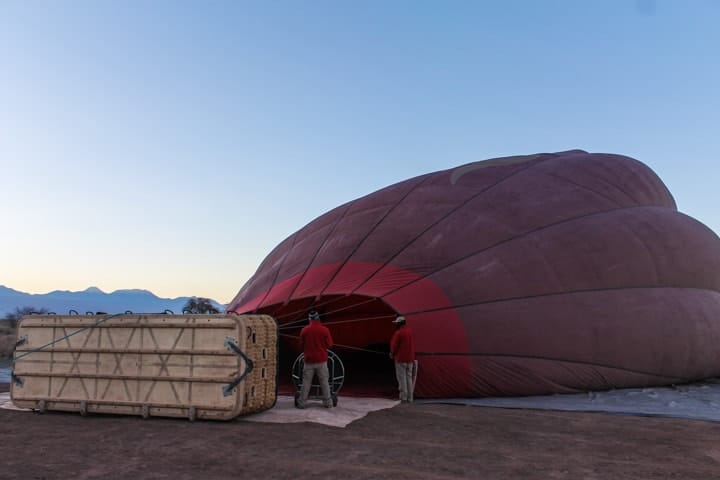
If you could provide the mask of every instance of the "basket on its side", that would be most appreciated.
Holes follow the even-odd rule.
[[[82,413],[100,413],[226,420],[272,407],[276,401],[277,383],[277,325],[272,317],[260,315],[206,315],[124,314],[120,315],[88,316],[29,315],[21,320],[18,331],[19,345],[16,349],[11,396],[16,406],[41,410],[76,411]]]

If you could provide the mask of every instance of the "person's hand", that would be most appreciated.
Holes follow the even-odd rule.
[[[393,359],[391,358],[393,358],[393,355],[391,351],[389,354],[389,358]]]

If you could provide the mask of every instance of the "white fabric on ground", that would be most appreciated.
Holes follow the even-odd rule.
[[[562,394],[543,396],[519,397],[469,398],[422,400],[416,399],[416,403],[440,403],[509,408],[618,413],[620,414],[661,416],[714,421],[720,421],[720,379],[710,379],[702,382],[671,387],[636,388],[577,394]],[[276,423],[314,422],[337,427],[344,427],[374,411],[390,408],[400,403],[396,400],[368,398],[340,397],[337,408],[325,409],[320,402],[309,402],[306,409],[295,409],[292,396],[279,396],[275,408],[239,418],[244,421]],[[13,406],[9,393],[0,393],[0,408],[11,410],[30,411]]]
[[[369,398],[339,397],[338,406],[330,409],[324,408],[320,402],[309,401],[305,409],[298,409],[294,407],[294,398],[287,396],[278,396],[277,402],[274,408],[263,412],[240,417],[239,420],[273,423],[288,423],[311,422],[337,427],[344,427],[354,421],[364,417],[370,412],[390,408],[400,403],[399,401],[385,399]],[[0,393],[0,408],[9,410],[24,411],[33,411],[29,409],[18,408],[12,403],[9,392]]]
[[[9,410],[22,411],[31,411],[33,410],[16,407],[12,402],[9,391],[4,393],[0,393],[0,408]]]
[[[337,407],[331,408],[324,408],[321,402],[309,401],[305,409],[297,409],[294,405],[294,398],[290,396],[278,396],[277,402],[274,408],[258,413],[240,417],[240,420],[257,422],[278,423],[289,423],[312,422],[337,427],[344,427],[354,421],[364,417],[370,412],[394,407],[401,402],[394,400],[374,398],[339,397]]]
[[[445,403],[506,408],[535,409],[570,411],[603,412],[637,415],[662,416],[715,421],[720,421],[720,379],[709,379],[702,382],[668,387],[634,388],[576,394],[560,394],[543,396],[441,399],[415,401],[423,403]]]

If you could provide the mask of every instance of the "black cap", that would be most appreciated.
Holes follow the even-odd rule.
[[[308,319],[312,321],[313,320],[320,320],[320,316],[318,312],[314,310],[312,311],[310,311],[308,315]]]

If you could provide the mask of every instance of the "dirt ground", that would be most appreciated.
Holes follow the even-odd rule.
[[[313,424],[269,424],[239,421],[224,423],[161,419],[144,420],[134,417],[88,416],[58,413],[38,414],[0,410],[0,436],[3,448],[0,479],[178,479],[361,479],[627,479],[720,479],[720,423],[604,414],[501,409],[446,405],[403,405],[373,413],[343,429]]]

